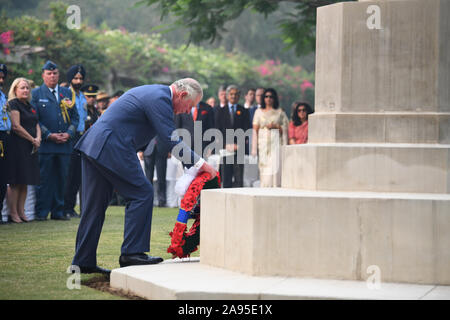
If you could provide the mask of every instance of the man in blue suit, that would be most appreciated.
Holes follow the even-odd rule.
[[[42,76],[44,84],[32,91],[32,99],[31,103],[36,109],[42,134],[42,142],[39,149],[40,183],[36,189],[36,220],[41,221],[46,220],[49,212],[51,212],[51,219],[58,220],[66,220],[70,219],[64,213],[64,189],[70,161],[70,157],[73,147],[72,138],[74,137],[79,120],[78,113],[74,103],[71,90],[58,85],[59,73],[57,65],[51,61],[47,61],[42,69]]]
[[[162,258],[149,256],[144,253],[150,251],[150,237],[153,203],[153,187],[144,174],[136,153],[147,145],[153,137],[158,136],[158,144],[168,152],[177,146],[180,151],[171,154],[183,162],[186,167],[194,166],[215,176],[215,170],[189,148],[177,137],[172,137],[174,126],[174,114],[187,112],[202,99],[203,93],[200,85],[196,80],[188,78],[176,81],[171,86],[157,85],[145,85],[131,89],[112,104],[99,119],[81,138],[75,148],[82,152],[82,197],[81,218],[77,234],[75,254],[71,265],[78,266],[81,273],[110,273],[110,271],[97,266],[96,253],[106,210],[114,189],[126,200],[124,234],[119,263],[121,267],[133,265],[155,264],[161,262]],[[73,266],[72,271],[78,271]]]

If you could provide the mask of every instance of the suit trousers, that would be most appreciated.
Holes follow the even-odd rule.
[[[222,170],[223,188],[243,187],[244,168],[244,164],[238,164],[238,159],[237,154],[233,156],[226,157],[223,159]],[[234,177],[234,182],[233,180]]]
[[[158,206],[166,206],[166,183],[167,161],[167,155],[160,155],[158,152],[154,151],[151,156],[144,156],[145,172],[146,176],[151,183],[153,183],[154,170],[156,165],[157,180],[157,184]]]
[[[95,160],[82,153],[82,186],[81,217],[76,239],[75,253],[72,264],[85,267],[93,267],[97,265],[96,253],[101,232],[105,217],[105,213],[112,196],[114,188],[126,201],[125,214],[124,237],[121,249],[121,254],[129,254],[146,252],[150,251],[150,239],[153,203],[153,187],[146,178],[140,166],[135,168],[135,174],[131,177],[123,177],[104,167]]]
[[[66,184],[64,196],[64,213],[72,213],[76,204],[76,196],[79,190],[81,196],[81,153],[77,150],[74,149],[70,157],[70,162]],[[81,136],[81,133],[76,133],[76,138],[74,141],[74,146]]]
[[[70,160],[70,154],[56,153],[46,153],[42,154],[39,154],[40,178],[40,184],[36,186],[36,217],[43,218],[47,218],[49,212],[51,212],[51,218],[58,218],[63,216],[64,210],[64,192]]]

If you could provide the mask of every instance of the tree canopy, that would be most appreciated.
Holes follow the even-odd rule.
[[[307,54],[315,49],[315,37],[316,11],[317,7],[345,1],[355,1],[353,0],[237,0],[233,1],[221,0],[141,0],[139,4],[153,5],[158,4],[161,11],[161,19],[165,18],[170,15],[176,17],[174,25],[180,27],[189,29],[189,41],[198,44],[206,40],[213,42],[228,30],[226,28],[226,23],[235,19],[240,16],[245,9],[250,9],[255,12],[262,14],[266,17],[280,9],[281,3],[288,3],[292,4],[292,12],[285,13],[278,23],[282,38],[287,48],[295,48],[295,51],[299,56]]]
[[[113,91],[150,83],[167,83],[186,76],[196,78],[203,86],[205,98],[216,95],[219,86],[233,83],[239,85],[245,94],[246,89],[259,86],[276,88],[283,106],[289,114],[289,107],[293,100],[304,99],[313,105],[314,100],[313,87],[314,73],[306,70],[300,65],[289,65],[277,59],[255,59],[243,53],[226,51],[222,48],[209,48],[193,45],[187,48],[183,44],[176,46],[170,44],[159,34],[150,34],[130,32],[125,29],[93,28],[83,24],[79,30],[66,28],[67,4],[59,2],[50,4],[51,14],[47,21],[28,16],[10,18],[4,15],[0,16],[0,55],[8,65],[7,87],[17,77],[26,77],[33,80],[38,85],[42,82],[40,69],[48,58],[60,66],[61,81],[65,81],[67,68],[76,63],[82,63],[87,70],[86,82],[98,84],[102,90]],[[26,48],[31,51],[27,55],[22,54]],[[32,53],[33,48],[40,50]]]

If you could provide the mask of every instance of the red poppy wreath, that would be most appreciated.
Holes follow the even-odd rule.
[[[200,196],[201,190],[205,189],[220,188],[220,177],[218,173],[214,179],[210,180],[211,176],[209,173],[204,172],[197,175],[195,179],[190,184],[181,201],[179,213],[173,231],[168,234],[171,236],[171,244],[166,251],[173,254],[173,258],[177,257],[181,258],[190,256],[191,253],[196,251],[200,242]],[[188,232],[186,232],[188,219],[195,219],[195,220]]]

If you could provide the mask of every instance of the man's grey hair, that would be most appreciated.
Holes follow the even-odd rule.
[[[228,95],[230,91],[234,89],[237,90],[238,95],[239,94],[241,93],[238,87],[239,86],[237,86],[233,84],[229,85],[226,89],[226,94]]]
[[[187,92],[188,93],[187,98],[193,100],[199,96],[201,100],[203,97],[203,91],[201,87],[201,86],[197,80],[190,78],[185,78],[176,81],[172,84],[175,86],[177,91],[183,92]]]

